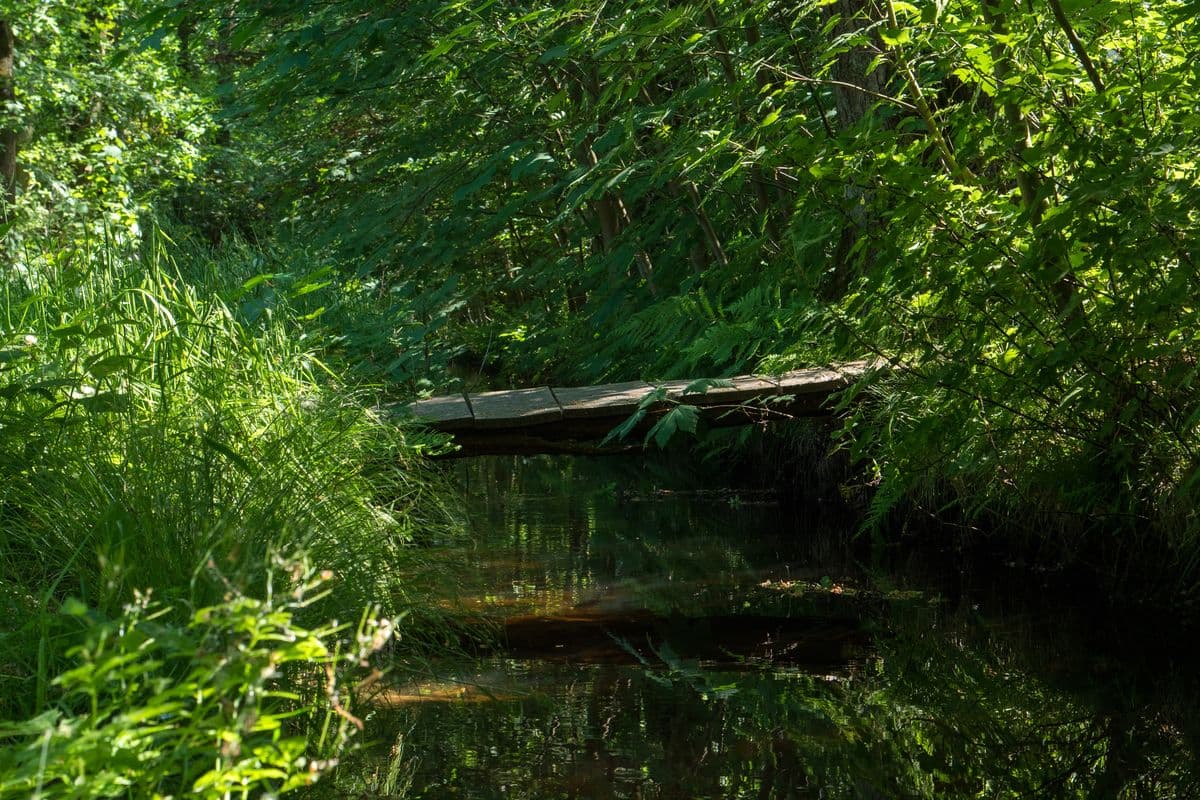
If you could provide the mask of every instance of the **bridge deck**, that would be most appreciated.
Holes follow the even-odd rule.
[[[436,429],[452,433],[462,449],[454,455],[477,455],[493,453],[575,452],[608,452],[640,448],[642,437],[630,437],[636,442],[601,448],[596,444],[611,430],[635,413],[652,391],[659,398],[644,409],[647,413],[640,430],[645,431],[656,419],[679,403],[695,406],[709,425],[736,425],[803,416],[820,416],[829,413],[827,401],[832,394],[850,385],[866,371],[870,362],[862,361],[828,367],[793,371],[777,376],[740,376],[703,387],[705,391],[687,391],[699,381],[671,381],[653,385],[640,381],[584,387],[539,387],[437,397],[409,404],[404,411]]]

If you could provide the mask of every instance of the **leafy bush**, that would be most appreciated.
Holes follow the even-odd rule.
[[[849,162],[829,148],[820,153],[819,183],[828,197],[851,188],[863,220],[847,269],[854,273],[847,292],[828,317],[832,330],[891,361],[891,376],[846,432],[883,486],[875,506],[880,514],[903,497],[954,503],[968,512],[1000,512],[1022,522],[1040,518],[1038,537],[1073,556],[1083,552],[1120,574],[1135,555],[1195,586],[1200,548],[1194,508],[1200,483],[1200,408],[1195,390],[1197,326],[1194,247],[1190,242],[1200,198],[1194,181],[1184,181],[1198,156],[1195,113],[1177,98],[1195,95],[1197,78],[1191,66],[1198,30],[1184,3],[1160,3],[1133,16],[1113,2],[1048,14],[997,1],[976,7],[962,2],[904,23],[904,43],[883,41],[897,99],[919,104],[922,83],[944,91],[936,122],[900,115],[884,128],[859,127],[851,144],[861,156]],[[932,149],[938,132],[953,143],[953,154]]]
[[[272,796],[311,784],[333,765],[361,724],[350,712],[345,680],[390,637],[394,622],[367,614],[352,637],[343,642],[345,627],[330,623],[309,629],[297,623],[297,614],[322,595],[324,580],[298,562],[274,577],[285,585],[259,599],[233,591],[218,604],[196,610],[184,621],[172,622],[169,607],[153,602],[150,593],[140,594],[114,619],[104,619],[74,598],[65,603],[63,613],[85,626],[83,641],[68,652],[72,665],[53,680],[61,694],[54,706],[29,720],[0,724],[0,798],[198,797],[213,798]]]

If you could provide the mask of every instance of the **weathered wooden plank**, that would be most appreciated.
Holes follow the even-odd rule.
[[[628,450],[629,444],[597,446],[616,423],[634,412],[652,386],[641,381],[590,387],[533,388],[434,398],[407,406],[405,411],[428,421],[435,428],[454,433],[461,448],[454,456],[490,453],[558,452],[592,453]],[[873,360],[793,371],[777,377],[741,376],[731,379],[728,387],[709,387],[707,392],[684,395],[684,391],[693,381],[673,381],[661,384],[673,399],[698,406],[708,425],[716,427],[809,416],[825,416],[832,413],[828,400],[831,394],[845,388],[871,369],[887,369],[885,361]],[[666,403],[642,420],[638,433],[643,433],[667,407]]]
[[[443,430],[456,430],[471,427],[474,421],[471,406],[462,394],[430,398],[410,404],[407,408],[414,417],[431,423],[433,427]]]
[[[822,367],[791,371],[780,376],[780,394],[802,394],[827,393],[839,390],[848,386],[860,377],[867,369],[867,362],[854,362],[836,367]]]
[[[666,389],[670,398],[699,406],[736,405],[752,402],[760,398],[779,394],[779,383],[774,378],[747,375],[727,379],[731,385],[725,386],[710,386],[702,393],[694,392],[685,394],[685,390],[695,380],[671,381],[657,384]]]
[[[627,415],[635,412],[640,402],[652,388],[649,384],[641,381],[586,387],[556,387],[551,390],[560,404],[565,419],[576,419]]]
[[[562,410],[550,387],[531,388],[499,391],[468,395],[468,399],[474,414],[474,428],[487,429],[528,426],[556,421],[563,418]]]

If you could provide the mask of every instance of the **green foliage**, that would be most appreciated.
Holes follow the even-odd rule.
[[[105,616],[115,614],[146,586],[169,604],[216,604],[232,584],[252,593],[264,589],[271,552],[300,549],[336,576],[337,589],[314,614],[336,616],[378,602],[391,614],[410,604],[399,578],[414,538],[447,529],[449,520],[429,482],[412,467],[423,440],[364,408],[363,397],[333,383],[316,350],[317,340],[298,336],[285,306],[247,326],[212,291],[219,275],[234,273],[234,263],[215,271],[201,261],[190,263],[190,280],[154,245],[142,261],[128,264],[90,252],[61,250],[61,258],[90,268],[51,269],[8,283],[0,310],[7,347],[0,377],[0,465],[5,536],[0,544],[0,581],[4,586],[5,623],[0,623],[0,639],[8,648],[4,701],[31,712],[53,693],[48,681],[73,640],[74,630],[52,612],[69,595]],[[223,577],[197,567],[212,561]]]
[[[358,726],[347,690],[364,661],[384,644],[398,615],[418,603],[422,586],[400,579],[415,563],[414,540],[448,533],[452,518],[438,498],[438,482],[416,465],[423,451],[442,446],[440,439],[407,428],[373,410],[374,396],[339,377],[340,358],[354,352],[319,322],[322,315],[345,324],[364,293],[333,288],[331,269],[244,244],[257,206],[231,198],[253,178],[228,146],[229,107],[221,86],[233,62],[204,53],[224,31],[185,20],[165,47],[143,47],[130,19],[148,7],[138,2],[34,2],[0,9],[0,28],[16,33],[9,100],[0,111],[5,191],[0,308],[0,717],[0,797],[270,796],[308,785],[333,765]],[[159,232],[157,222],[187,213],[180,246]],[[404,647],[414,653],[436,612],[424,611]],[[276,564],[276,553],[301,554],[313,567]],[[357,631],[330,620],[363,618]]]
[[[85,627],[81,642],[68,652],[72,665],[53,680],[61,695],[55,706],[26,721],[0,723],[0,798],[196,797],[217,799],[282,794],[314,783],[334,764],[361,724],[345,707],[351,699],[343,685],[390,635],[394,622],[367,616],[346,643],[344,626],[302,627],[295,617],[323,592],[322,580],[303,564],[282,565],[276,578],[284,586],[260,599],[231,591],[218,605],[197,609],[185,621],[173,622],[167,608],[141,593],[113,619],[102,618],[75,598],[63,604],[63,613]]]
[[[164,48],[143,47],[130,19],[148,7],[136,2],[87,2],[71,6],[38,0],[0,9],[0,23],[15,33],[11,99],[0,113],[0,142],[12,204],[5,203],[0,297],[0,716],[0,797],[258,797],[307,786],[334,764],[356,727],[347,681],[387,639],[395,617],[416,603],[420,588],[399,578],[414,562],[413,540],[448,533],[451,518],[437,497],[437,483],[415,465],[422,451],[442,444],[372,411],[373,396],[338,378],[338,340],[317,324],[330,302],[330,269],[269,257],[241,241],[255,209],[215,195],[245,186],[223,138],[229,127],[220,85],[230,61],[205,55],[220,30],[184,23]],[[159,233],[156,222],[191,212],[179,245]],[[276,553],[300,553],[314,568],[275,564]],[[363,618],[357,632],[329,620]],[[424,635],[418,628],[404,646],[418,649]],[[224,247],[204,247],[193,230]]]
[[[328,381],[314,341],[302,342],[282,314],[247,328],[221,300],[202,294],[155,251],[146,261],[130,265],[97,263],[82,252],[74,255],[92,267],[44,273],[25,290],[9,285],[6,340],[12,345],[4,376],[5,451],[6,499],[40,535],[40,551],[50,564],[67,563],[81,536],[110,559],[110,570],[122,569],[117,553],[134,545],[161,570],[175,573],[167,585],[186,586],[191,571],[231,530],[248,529],[294,536],[300,530],[328,566],[355,571],[360,560],[337,538],[372,520],[372,526],[398,524],[371,503],[372,493],[391,480],[402,497],[404,435],[362,409],[353,396]],[[126,602],[125,578],[114,572],[76,587],[88,602]],[[383,577],[362,573],[352,581],[368,597]],[[359,477],[375,464],[374,484]],[[271,544],[268,538],[254,547],[261,556]],[[54,499],[65,494],[74,498],[68,505]],[[247,562],[262,561],[243,550]]]
[[[140,49],[124,31],[129,15],[141,12],[138,0],[87,0],[82,3],[64,3],[57,0],[21,0],[0,13],[15,26],[14,84],[16,100],[7,110],[3,125],[18,132],[16,209],[23,223],[6,232],[11,247],[18,253],[41,246],[48,231],[136,245],[143,216],[152,202],[199,175],[205,156],[199,147],[210,125],[207,106],[195,87],[180,83],[171,53]]]
[[[764,145],[770,131],[803,138],[820,129],[820,121],[786,113],[793,90],[766,67],[809,31],[808,11],[797,15],[757,3],[743,10],[682,7],[665,16],[657,6],[631,1],[595,14],[591,4],[500,7],[493,4],[409,3],[401,13],[353,3],[282,5],[266,2],[232,21],[231,42],[264,55],[236,76],[230,130],[260,160],[261,191],[295,237],[327,253],[351,273],[372,275],[384,297],[403,285],[416,297],[453,287],[448,324],[418,331],[424,350],[445,351],[466,341],[478,352],[479,325],[495,333],[524,325],[527,343],[502,354],[511,370],[523,372],[552,370],[575,378],[617,374],[671,338],[631,335],[621,327],[630,316],[647,309],[646,329],[667,331],[650,318],[657,302],[694,294],[709,314],[684,326],[686,341],[715,328],[686,356],[638,370],[676,372],[685,366],[747,364],[769,351],[761,335],[780,334],[781,299],[805,280],[778,259],[789,210],[788,176],[778,171],[784,154]],[[185,12],[149,20],[170,30]],[[761,278],[781,278],[784,288],[765,288]],[[219,25],[222,11],[214,6],[209,25]],[[721,51],[737,45],[730,63]]]
[[[0,797],[166,796],[187,793],[218,797],[282,791],[314,781],[347,742],[349,694],[336,694],[324,667],[356,666],[386,639],[376,617],[416,610],[403,652],[419,652],[437,615],[420,607],[423,585],[400,578],[415,567],[414,539],[449,534],[452,519],[439,500],[438,483],[416,466],[422,448],[439,447],[438,439],[410,431],[368,409],[367,397],[340,384],[322,359],[322,340],[285,294],[254,315],[220,297],[242,298],[268,282],[242,276],[259,265],[228,249],[216,263],[204,251],[177,248],[179,263],[168,257],[166,240],[146,241],[141,259],[125,262],[116,248],[61,247],[32,269],[4,281],[0,309],[5,346],[0,357],[0,610],[0,713],[11,722],[0,726]],[[280,553],[304,552],[322,578],[273,563]],[[367,606],[378,609],[347,645],[336,619],[357,618]],[[301,282],[296,302],[313,294]]]
[[[873,514],[882,521],[900,500],[955,501],[968,511],[1039,511],[1067,527],[1098,520],[1107,528],[1149,532],[1141,543],[1189,571],[1197,485],[1194,340],[1195,116],[1183,99],[1197,93],[1191,57],[1200,33],[1186,3],[1175,0],[1142,10],[1115,0],[1034,8],[1011,2],[730,4],[564,3],[420,2],[393,10],[359,2],[281,4],[260,0],[233,16],[222,4],[157,9],[145,22],[166,42],[189,19],[231,63],[207,73],[221,88],[221,126],[255,166],[255,199],[279,224],[277,241],[330,266],[347,312],[326,318],[365,373],[415,389],[442,381],[457,355],[480,376],[568,381],[729,373],[879,355],[891,362],[889,384],[851,416],[845,436],[880,488]],[[1120,560],[1122,544],[1101,556]]]
[[[9,757],[17,780],[52,780],[60,762],[124,770],[95,737],[133,730],[134,752],[192,752],[192,730],[146,716],[211,663],[201,645],[229,625],[291,626],[245,597],[270,597],[270,554],[299,548],[334,576],[330,595],[294,613],[325,641],[324,620],[378,600],[390,615],[409,603],[400,576],[414,540],[447,518],[413,459],[440,442],[380,420],[353,383],[368,379],[399,395],[475,380],[664,378],[786,368],[877,354],[890,366],[844,398],[841,441],[875,488],[866,522],[880,528],[905,504],[1023,521],[1032,535],[1122,576],[1136,553],[1175,591],[1200,586],[1196,263],[1198,46],[1195,2],[836,1],[660,4],[637,0],[546,2],[188,2],[22,0],[0,13],[16,30],[13,95],[0,116],[0,146],[17,160],[5,222],[0,320],[0,679],[6,716],[39,720]],[[866,695],[863,715],[829,719],[844,738],[868,742],[843,774],[886,753],[936,774],[945,759],[980,759],[970,743],[937,744],[937,724],[910,725]],[[217,754],[221,779],[239,780],[234,758],[261,759],[246,770],[295,768],[295,739],[263,730],[267,749]],[[699,429],[695,408],[675,402],[649,426],[656,391],[619,434],[647,426],[646,443]],[[194,789],[200,766],[164,759],[161,791]],[[181,232],[177,266],[152,231],[160,218]],[[248,672],[226,688],[236,694],[275,690]],[[887,790],[931,797],[946,788],[924,779]],[[209,703],[199,716],[213,730],[236,718]],[[188,659],[171,654],[152,626],[170,628]],[[155,612],[134,602],[145,586],[164,602]],[[74,680],[126,677],[90,694]],[[1003,776],[1013,795],[1029,789],[1020,776]],[[59,614],[72,597],[88,614]],[[984,680],[995,665],[965,665]],[[276,790],[287,775],[259,773]]]
[[[1195,73],[1185,66],[1198,33],[1173,2],[1131,16],[1122,4],[1109,3],[1072,11],[1098,74],[1092,80],[1058,20],[999,3],[990,12],[952,3],[938,21],[911,24],[911,41],[921,54],[920,81],[965,82],[972,94],[942,109],[937,120],[971,174],[954,174],[928,153],[928,138],[902,126],[873,138],[875,152],[832,180],[854,183],[868,193],[868,212],[885,224],[863,230],[855,269],[861,277],[831,318],[863,346],[889,357],[893,375],[876,408],[859,413],[847,431],[877,463],[880,478],[902,484],[884,494],[892,500],[950,485],[973,504],[1100,519],[1110,529],[1141,530],[1138,546],[1185,554],[1193,545],[1197,432],[1191,333],[1195,328],[1194,264],[1186,233],[1196,225],[1194,187],[1180,180],[1196,159],[1193,114],[1173,99],[1194,93]],[[1145,535],[1152,518],[1172,520],[1156,544]],[[1103,558],[1120,558],[1118,545]]]

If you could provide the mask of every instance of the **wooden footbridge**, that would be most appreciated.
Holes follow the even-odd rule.
[[[829,415],[831,396],[855,382],[872,365],[862,361],[826,367],[793,371],[776,376],[750,375],[718,380],[671,381],[652,385],[643,381],[582,387],[541,387],[441,396],[409,404],[401,410],[435,429],[452,434],[460,449],[450,456],[502,454],[565,453],[588,454],[623,452],[641,449],[645,432],[667,413],[682,405],[691,406],[709,427],[762,423],[775,420]],[[636,414],[640,417],[622,440],[612,443],[604,441],[609,434]]]

